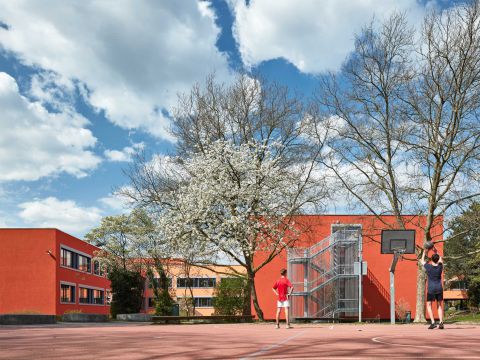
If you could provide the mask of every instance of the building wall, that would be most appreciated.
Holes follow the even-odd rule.
[[[393,255],[386,254],[382,256],[380,249],[381,229],[395,228],[395,218],[391,216],[383,216],[381,221],[373,216],[363,215],[309,215],[296,217],[296,223],[304,233],[294,247],[308,247],[331,235],[331,224],[362,224],[363,246],[363,259],[368,265],[368,274],[363,277],[363,318],[375,318],[388,319],[390,315],[389,284],[389,269]],[[279,273],[282,268],[287,268],[287,254],[284,250],[281,254],[257,273],[255,282],[258,299],[265,319],[274,319],[276,310],[276,297],[272,290],[273,283],[280,277]],[[396,302],[405,301],[414,318],[415,314],[416,294],[417,266],[414,255],[406,255],[404,260],[398,262],[395,275]],[[416,230],[416,244],[423,247],[423,232],[420,227],[425,221],[425,217],[405,216],[407,229]],[[441,239],[443,230],[442,219],[438,218],[434,231],[435,240]],[[255,259],[255,265],[259,264],[266,258],[267,254],[259,253]],[[442,255],[443,248],[440,243],[437,247]]]
[[[62,315],[66,311],[80,311],[84,313],[96,313],[109,314],[109,308],[104,300],[104,305],[88,305],[79,303],[79,286],[83,285],[89,288],[103,289],[105,300],[106,289],[110,289],[110,281],[106,278],[61,266],[61,250],[62,245],[92,257],[97,248],[81,240],[56,229],[0,229],[0,313],[27,312]],[[75,302],[70,304],[62,304],[60,300],[61,294],[61,283],[75,285]]]
[[[0,229],[0,313],[36,313],[52,315],[56,314],[56,298],[54,289],[56,284],[55,239],[55,229]]]
[[[104,276],[95,275],[93,272],[93,259],[91,266],[91,273],[84,272],[66,267],[61,265],[61,246],[65,247],[87,255],[93,258],[98,248],[77,238],[70,235],[59,230],[56,230],[56,245],[55,249],[56,265],[56,277],[57,279],[55,288],[56,312],[59,316],[68,311],[80,311],[84,313],[110,314],[110,308],[107,304],[106,299],[106,291],[110,289],[110,281]],[[99,305],[83,304],[79,302],[79,289],[82,285],[87,288],[92,288],[104,291],[104,305]],[[60,300],[60,285],[62,283],[75,284],[76,288],[75,300],[75,304],[63,304]]]
[[[185,306],[182,305],[182,299],[191,297],[190,288],[177,287],[177,279],[186,277],[187,271],[182,262],[176,261],[170,261],[165,267],[167,274],[172,280],[172,284],[170,291],[172,298],[177,302],[181,304],[180,309],[181,313],[185,313]],[[212,267],[212,270],[208,270],[204,268],[192,266],[190,269],[190,278],[215,278],[215,283],[218,284],[222,277],[228,277],[231,272],[230,267],[218,266]],[[210,299],[214,297],[214,287],[192,287],[193,296],[196,298],[203,298]],[[214,310],[213,306],[203,306],[195,308],[195,315],[209,316],[214,314]],[[149,286],[147,281],[146,285],[145,298],[145,305],[146,311],[151,313],[154,312],[154,307],[148,307],[148,298],[153,298],[153,290]],[[238,273],[244,273],[244,268],[240,266],[232,266]]]

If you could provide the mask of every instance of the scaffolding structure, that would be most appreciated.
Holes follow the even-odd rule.
[[[288,274],[294,288],[290,301],[290,316],[294,319],[304,318],[309,319],[344,318],[359,317],[359,298],[361,291],[359,287],[359,275],[355,270],[354,264],[361,262],[362,238],[360,225],[332,227],[332,235],[307,248],[289,248],[288,253]]]

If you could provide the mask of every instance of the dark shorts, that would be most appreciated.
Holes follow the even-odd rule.
[[[443,292],[439,293],[427,293],[427,301],[431,301],[429,302],[435,301],[440,302],[438,301],[443,301]]]

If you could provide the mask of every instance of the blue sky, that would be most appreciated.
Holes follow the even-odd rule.
[[[132,152],[143,149],[149,154],[169,155],[174,150],[174,140],[168,132],[170,114],[176,103],[177,94],[188,91],[195,82],[202,82],[212,71],[220,81],[229,82],[237,71],[252,71],[284,84],[307,97],[315,87],[318,75],[325,71],[336,71],[352,47],[354,34],[373,17],[381,19],[395,10],[406,11],[413,26],[418,25],[426,9],[433,6],[449,6],[445,1],[388,0],[333,0],[193,1],[113,1],[83,2],[26,0],[18,1],[0,0],[0,227],[57,227],[80,237],[97,225],[102,217],[127,211],[113,190],[129,183],[122,170],[127,169]]]

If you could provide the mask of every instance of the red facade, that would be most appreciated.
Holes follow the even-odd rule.
[[[106,277],[99,274],[93,260],[94,253],[98,248],[56,229],[0,229],[0,314],[11,313],[35,313],[60,315],[68,311],[80,311],[84,313],[109,313],[107,302],[110,283]],[[360,215],[306,215],[296,217],[296,222],[303,232],[295,247],[308,247],[331,235],[332,224],[361,225],[363,240],[363,259],[368,265],[368,273],[363,278],[363,311],[362,315],[364,319],[389,319],[389,269],[393,255],[380,254],[380,238],[382,229],[395,228],[395,218],[391,216],[383,216],[380,220],[374,216]],[[258,299],[266,319],[274,319],[276,310],[276,299],[272,291],[272,286],[279,276],[280,269],[287,268],[287,259],[286,250],[258,272],[255,281]],[[396,301],[406,302],[415,317],[417,266],[415,255],[406,255],[404,260],[397,264],[395,279]],[[422,246],[424,217],[404,216],[407,229],[416,230],[416,244]],[[434,240],[442,239],[443,227],[443,218],[438,218],[433,231]],[[266,254],[259,253],[255,259],[256,266],[265,259]],[[441,254],[443,249],[440,243],[437,247]],[[90,259],[90,270],[88,266],[86,259]],[[72,286],[75,290],[73,297]],[[72,255],[76,260],[72,262]]]
[[[363,260],[367,262],[368,274],[363,277],[363,310],[362,315],[364,319],[388,319],[390,314],[389,269],[393,255],[380,253],[381,230],[395,228],[395,218],[391,216],[382,216],[381,221],[374,216],[364,215],[307,215],[298,217],[294,220],[304,232],[294,247],[308,247],[331,235],[331,228],[333,224],[361,225],[363,241]],[[287,267],[287,254],[285,250],[282,253],[257,273],[255,281],[257,294],[265,319],[274,319],[276,310],[276,299],[272,289],[273,284],[279,277],[280,270]],[[395,275],[396,302],[402,301],[407,303],[413,319],[415,315],[416,296],[417,262],[414,255],[404,255],[405,260],[398,262]],[[407,229],[416,230],[416,244],[422,247],[424,234],[422,228],[425,223],[425,217],[409,216],[404,216]],[[443,231],[443,218],[437,218],[433,232],[435,241],[441,239]],[[267,254],[257,254],[255,265],[260,264],[265,258]],[[437,247],[442,254],[443,247],[441,242]]]
[[[110,290],[110,282],[105,276],[100,274],[100,268],[94,264],[94,253],[98,248],[56,229],[0,229],[0,313],[4,314],[13,313],[35,313],[55,315],[61,315],[68,311],[80,311],[84,313],[93,313],[108,314],[110,310],[107,304]]]

